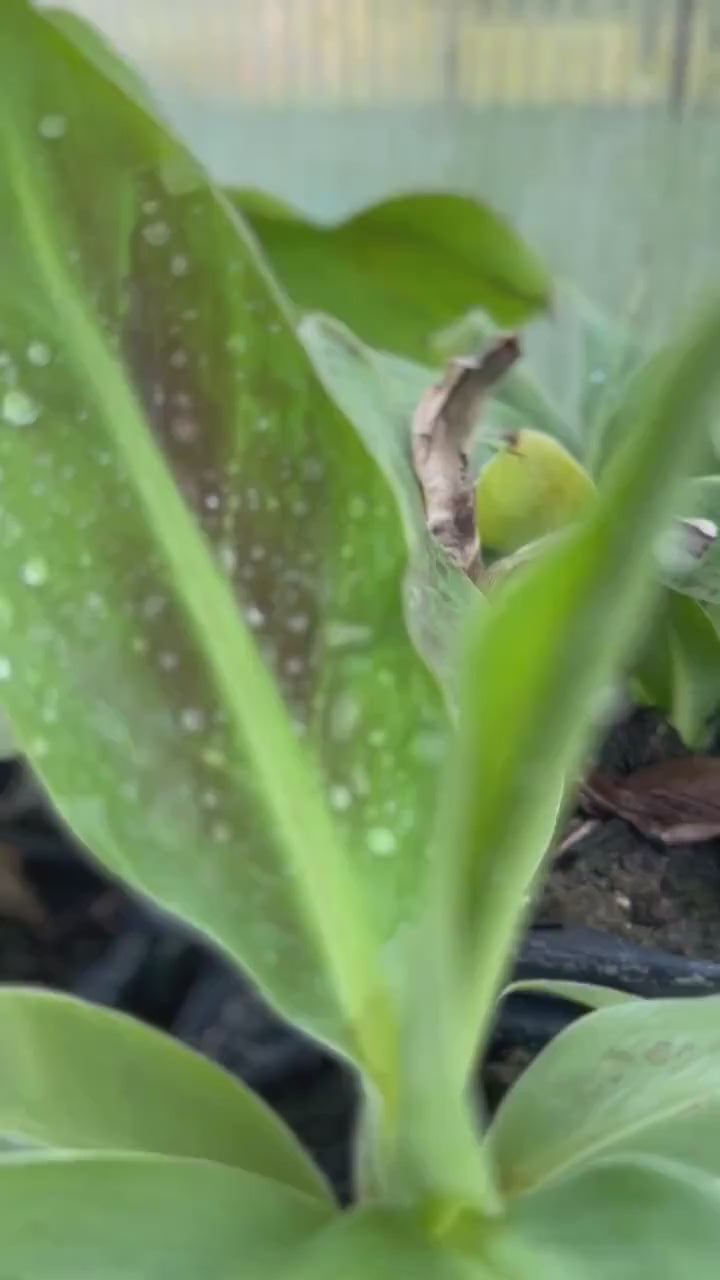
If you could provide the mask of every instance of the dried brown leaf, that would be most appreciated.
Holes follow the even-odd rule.
[[[479,540],[476,527],[474,486],[468,470],[468,447],[477,427],[480,407],[488,392],[519,358],[520,348],[517,336],[511,335],[499,338],[484,352],[473,358],[456,359],[450,362],[441,381],[426,392],[416,409],[412,426],[412,444],[414,468],[423,496],[428,529],[445,551],[452,562],[475,581],[479,576],[481,565]]]
[[[643,834],[666,845],[708,841],[720,837],[720,759],[709,757],[692,757],[666,761],[646,767],[623,779],[615,779],[597,772],[592,774],[582,788],[581,797],[583,806],[587,811],[621,817]]]

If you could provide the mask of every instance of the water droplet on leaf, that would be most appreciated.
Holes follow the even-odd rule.
[[[305,615],[298,614],[288,618],[287,623],[287,627],[289,631],[295,634],[302,634],[306,632],[309,626],[309,618]]]
[[[360,721],[360,707],[355,697],[346,691],[335,699],[330,710],[330,729],[331,737],[336,741],[340,742],[349,740],[352,736]]]
[[[27,349],[27,357],[30,363],[38,367],[44,367],[50,364],[52,357],[51,349],[45,343],[38,341],[30,343]]]
[[[337,812],[343,812],[348,810],[352,804],[352,793],[348,787],[341,784],[336,784],[331,787],[329,793],[329,799],[331,807]]]
[[[48,568],[46,562],[40,558],[33,558],[22,567],[21,576],[24,583],[29,586],[41,586],[47,581],[48,575]]]
[[[392,855],[396,849],[396,839],[392,832],[386,828],[376,827],[369,830],[367,836],[367,842],[368,848],[373,855],[381,857]]]
[[[201,731],[204,726],[205,718],[202,712],[196,708],[185,708],[181,713],[180,718],[180,722],[183,729],[189,733],[197,733]]]
[[[147,243],[154,247],[160,247],[164,245],[169,241],[171,234],[168,224],[162,221],[158,221],[149,224],[144,228],[142,233]]]
[[[246,620],[251,627],[256,628],[262,627],[265,621],[265,617],[261,610],[255,606],[249,606],[245,612],[245,616]]]
[[[26,393],[19,390],[14,389],[6,392],[2,402],[2,417],[11,425],[19,427],[31,425],[37,421],[40,412],[38,406]]]
[[[57,113],[51,113],[42,117],[38,125],[38,131],[43,138],[47,140],[57,140],[65,136],[67,129],[67,121],[64,115]]]

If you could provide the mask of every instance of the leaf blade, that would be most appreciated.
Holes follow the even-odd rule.
[[[717,1030],[718,996],[641,1002],[601,1009],[572,1024],[540,1055],[502,1103],[489,1134],[503,1186],[511,1196],[542,1185],[604,1158],[647,1156],[674,1159],[717,1177],[720,1123],[720,1062]]]
[[[171,1274],[179,1280],[192,1280],[200,1274],[211,1280],[227,1280],[235,1271],[239,1256],[248,1275],[285,1276],[294,1256],[333,1215],[321,1202],[258,1176],[206,1162],[134,1155],[57,1153],[53,1156],[13,1156],[0,1159],[0,1177],[4,1264],[23,1280],[94,1280],[99,1274],[115,1280],[158,1280]]]
[[[347,420],[326,396],[289,324],[286,307],[238,219],[179,144],[59,32],[20,0],[9,0],[2,51],[3,151],[7,181],[0,199],[5,287],[0,304],[0,332],[9,355],[0,372],[5,505],[9,529],[5,608],[0,613],[3,655],[12,671],[3,700],[47,786],[74,829],[111,869],[201,929],[250,968],[269,998],[318,1036],[353,1054],[356,1037],[328,979],[326,944],[345,952],[355,1016],[366,1029],[389,1021],[378,954],[413,913],[425,869],[421,840],[437,764],[417,752],[417,741],[446,733],[441,692],[409,644],[401,603],[407,544],[390,489]],[[312,877],[323,859],[330,878],[314,900],[280,854],[279,827]],[[248,741],[260,750],[260,773],[247,749]],[[90,173],[97,199],[84,198]],[[339,833],[349,857],[337,857]],[[29,665],[23,636],[33,639]]]
[[[4,987],[0,992],[0,1134],[27,1144],[70,1149],[131,1151],[209,1160],[238,1167],[288,1185],[305,1194],[328,1198],[327,1188],[291,1133],[253,1093],[205,1058],[124,1015],[95,1007],[78,1000],[41,990]]]
[[[367,343],[417,361],[429,358],[431,334],[473,306],[483,306],[501,323],[512,327],[549,304],[550,284],[544,268],[508,225],[486,205],[466,197],[425,193],[395,197],[368,207],[341,222],[329,225],[314,223],[288,207],[246,191],[230,191],[230,198],[247,218],[289,294],[301,311],[325,311],[347,324]]]
[[[502,994],[504,998],[515,993],[536,993],[542,995],[548,995],[579,1004],[591,1009],[598,1009],[635,1001],[640,998],[625,991],[592,983],[562,979],[558,980],[544,979],[521,979],[513,982],[505,987]]]
[[[675,1280],[688,1266],[694,1276],[710,1278],[715,1272],[717,1253],[720,1243],[720,1208],[716,1182],[671,1161],[619,1161],[602,1163],[580,1175],[537,1194],[523,1197],[511,1208],[509,1228],[525,1241],[527,1248],[554,1263],[555,1274],[586,1280],[609,1280],[620,1275],[625,1280]]]

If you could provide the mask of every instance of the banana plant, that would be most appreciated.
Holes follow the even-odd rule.
[[[18,1280],[274,1277],[572,1278],[714,1276],[720,1243],[718,998],[621,1002],[591,987],[570,993],[592,1009],[538,1057],[488,1126],[472,1082],[563,797],[596,732],[595,698],[626,660],[658,595],[653,549],[699,456],[720,391],[720,307],[711,308],[621,406],[623,437],[587,517],[496,589],[490,608],[430,548],[396,433],[402,400],[385,361],[351,339],[320,348],[317,326],[302,329],[237,210],[158,120],[136,83],[92,33],[20,0],[5,0],[0,60],[1,420],[4,531],[0,631],[3,701],[15,733],[63,818],[106,869],[201,933],[247,971],[274,1008],[347,1061],[360,1085],[354,1204],[345,1212],[290,1133],[244,1085],[159,1033],[69,997],[9,987],[0,992],[0,1220],[3,1268]],[[454,604],[459,695],[453,708],[422,647],[422,615],[437,613],[439,630]],[[501,269],[513,306],[538,307],[537,274],[509,231]]]

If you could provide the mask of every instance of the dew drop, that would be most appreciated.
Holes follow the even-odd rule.
[[[168,671],[175,670],[179,664],[179,659],[177,654],[171,651],[166,651],[159,654],[158,662],[161,669]]]
[[[188,363],[188,357],[187,352],[180,347],[171,354],[169,362],[172,368],[177,369],[184,369]]]
[[[211,838],[218,843],[227,843],[230,839],[231,835],[231,831],[228,825],[223,822],[219,821],[214,823],[211,829]]]
[[[374,855],[380,857],[384,857],[392,855],[396,849],[396,840],[394,834],[389,829],[380,827],[374,827],[369,830],[367,834],[367,845],[370,852]]]
[[[160,205],[158,200],[154,199],[149,199],[142,203],[142,211],[149,216],[153,216],[158,212]]]
[[[333,739],[338,742],[348,741],[352,736],[360,721],[360,707],[354,696],[346,692],[337,697],[330,708],[330,732]]]
[[[27,351],[27,357],[30,363],[38,367],[45,367],[50,364],[52,357],[51,351],[47,344],[39,341],[36,341],[29,344]]]
[[[163,221],[157,221],[147,225],[143,230],[142,234],[148,244],[154,247],[160,247],[164,245],[169,241],[171,234],[168,224]]]
[[[297,614],[288,618],[287,623],[287,629],[294,634],[303,634],[308,630],[309,622],[307,615]]]
[[[310,482],[318,482],[323,479],[325,472],[324,463],[319,459],[310,457],[304,461],[302,469],[303,477]]]
[[[65,136],[67,129],[67,121],[64,115],[57,113],[51,113],[42,117],[38,125],[38,132],[45,140],[57,140]]]
[[[17,427],[29,426],[36,422],[39,416],[39,409],[37,405],[26,393],[19,390],[15,389],[5,392],[2,403],[2,415],[6,422]]]
[[[217,510],[220,505],[220,499],[218,494],[214,493],[205,494],[204,505],[211,510]]]
[[[370,795],[371,791],[371,783],[367,772],[361,764],[357,764],[353,767],[351,777],[354,789],[359,796],[366,797]]]
[[[330,788],[329,795],[329,801],[332,809],[338,812],[345,812],[351,807],[353,798],[349,788],[341,784],[335,784]]]
[[[160,595],[151,595],[144,600],[142,610],[144,616],[150,619],[158,617],[164,610],[166,606],[166,598]]]
[[[607,377],[606,373],[601,369],[596,369],[591,372],[589,376],[589,381],[593,384],[599,385],[605,382]]]
[[[0,681],[6,681],[10,679],[12,675],[12,665],[10,661],[7,657],[2,656],[0,659]]]
[[[203,729],[205,721],[202,711],[196,708],[184,708],[180,715],[180,721],[182,729],[189,733],[198,733]]]
[[[245,616],[246,620],[250,626],[257,629],[263,627],[265,620],[265,616],[261,610],[255,606],[249,606],[245,612]]]
[[[238,556],[234,547],[229,544],[224,544],[219,547],[218,556],[221,564],[225,571],[231,574],[236,570],[238,561]]]
[[[181,254],[177,254],[172,257],[170,264],[171,273],[176,277],[181,277],[187,275],[189,268],[189,262],[187,257]]]
[[[192,419],[179,417],[174,419],[171,424],[171,433],[174,439],[183,444],[190,443],[197,438],[197,428],[196,424]]]
[[[40,558],[33,558],[27,562],[22,568],[21,573],[22,580],[26,585],[35,587],[43,585],[47,581],[48,575],[48,568],[46,562]]]

